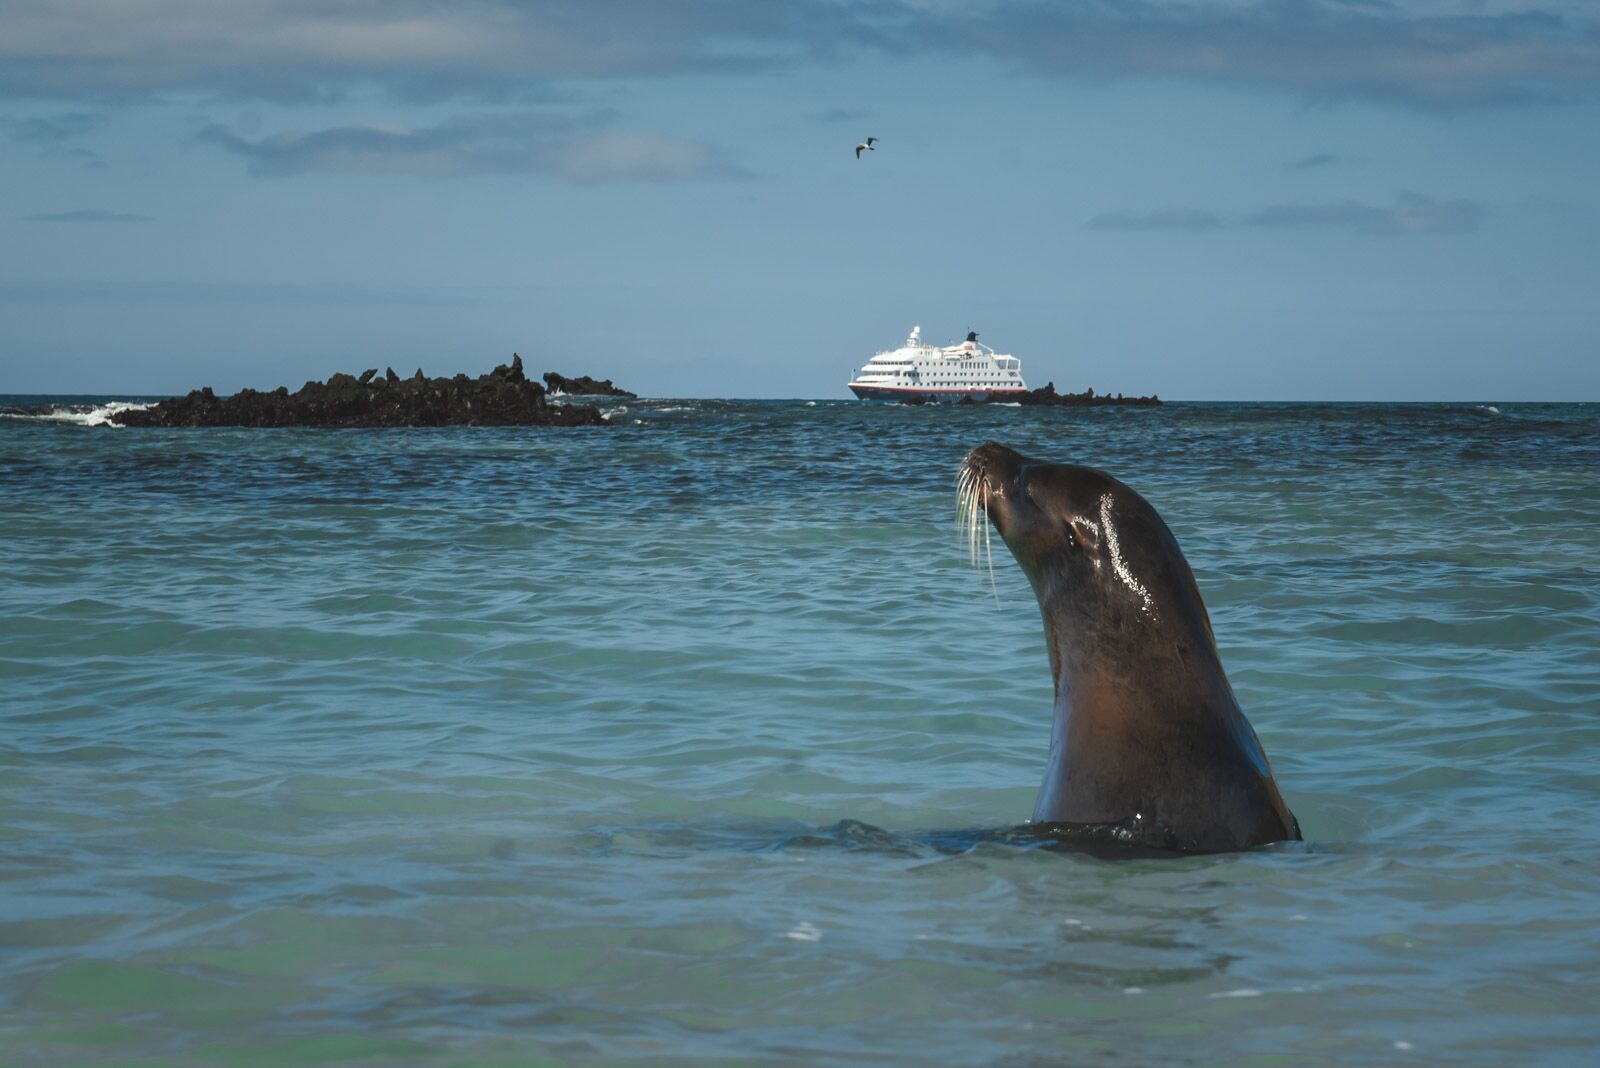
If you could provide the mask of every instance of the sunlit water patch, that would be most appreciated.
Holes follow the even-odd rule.
[[[1600,828],[1600,407],[1172,405],[1156,410],[873,408],[842,402],[629,401],[612,428],[377,431],[113,430],[36,417],[43,405],[86,416],[119,398],[0,398],[0,1063],[644,1062],[996,1064],[1191,1063],[1589,1063],[1600,1050]],[[1050,684],[1032,592],[997,544],[993,593],[956,521],[955,470],[966,450],[992,437],[1035,455],[1104,467],[1143,493],[1168,520],[1198,574],[1230,676],[1308,841],[1230,857],[1121,860],[1049,849],[1007,833],[1030,813],[1048,742]]]

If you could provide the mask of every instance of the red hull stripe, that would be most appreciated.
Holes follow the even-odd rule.
[[[963,395],[981,393],[993,395],[1022,394],[1029,391],[1022,389],[1006,389],[975,387],[960,389],[940,389],[909,387],[893,387],[859,386],[852,384],[848,387],[859,396],[868,396],[910,394],[922,395],[937,394],[959,394]]]

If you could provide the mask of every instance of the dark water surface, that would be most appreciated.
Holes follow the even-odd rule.
[[[900,1063],[905,1064],[1591,1064],[1600,1047],[1600,405],[1171,405],[1154,411],[871,408],[852,403],[640,401],[607,430],[128,431],[0,415],[0,1064]],[[984,835],[1028,816],[1043,767],[1052,699],[1039,618],[1026,581],[997,544],[994,597],[956,530],[953,474],[965,450],[992,437],[1039,456],[1103,466],[1146,495],[1169,522],[1196,571],[1232,681],[1309,841],[1241,856],[1116,861],[1028,848]]]

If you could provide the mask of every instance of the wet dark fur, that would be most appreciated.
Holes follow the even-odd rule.
[[[1192,573],[1171,532],[1148,502],[1113,477],[1092,468],[1037,462],[992,441],[970,453],[962,477],[977,489],[989,518],[1031,582],[1041,607],[1055,687],[1055,707],[1050,758],[1033,817],[1035,825],[1059,825],[1063,834],[1182,852],[1226,852],[1300,838],[1298,824],[1281,797],[1263,749],[1236,701],[1218,657],[1210,622]]]

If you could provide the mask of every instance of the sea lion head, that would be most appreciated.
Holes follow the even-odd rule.
[[[1055,710],[1049,762],[1034,813],[1034,823],[1190,853],[1224,851],[1300,837],[1297,825],[1279,793],[1262,747],[1239,707],[1220,663],[1211,624],[1192,573],[1170,530],[1150,503],[1123,483],[1094,467],[1040,462],[992,441],[972,451],[962,464],[958,486],[974,542],[983,512],[1028,577],[1040,604],[1055,690]]]
[[[1075,644],[1134,641],[1185,620],[1199,620],[1209,641],[1211,627],[1191,571],[1175,539],[1158,513],[1141,495],[1107,473],[1091,467],[1038,461],[991,441],[970,452],[961,467],[960,487],[974,521],[978,510],[983,510],[1032,584],[1048,624],[1064,617],[1060,609],[1071,608]],[[1053,654],[1059,638],[1068,636],[1051,634]]]

